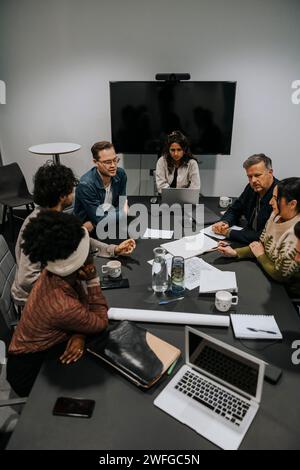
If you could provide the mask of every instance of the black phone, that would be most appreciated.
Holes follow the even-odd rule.
[[[58,397],[53,409],[53,415],[63,416],[80,417],[91,418],[95,405],[95,401],[87,399],[80,399],[69,397]]]
[[[265,370],[265,374],[264,379],[268,382],[272,384],[277,384],[280,379],[282,375],[282,371],[281,369],[270,364],[267,364]]]

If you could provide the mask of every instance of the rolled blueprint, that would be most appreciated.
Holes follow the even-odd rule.
[[[191,325],[208,326],[229,327],[230,323],[230,317],[223,315],[203,314],[180,312],[172,312],[152,310],[117,308],[110,308],[108,312],[108,318],[111,320],[124,320],[144,322],[165,323]]]

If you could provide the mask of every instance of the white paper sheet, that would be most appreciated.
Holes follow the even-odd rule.
[[[200,231],[207,235],[211,237],[213,237],[222,240],[226,238],[225,236],[214,233],[212,229],[212,225],[208,226]],[[242,230],[242,227],[240,227],[235,225],[229,228],[236,230]]]
[[[200,275],[200,284],[199,293],[214,293],[220,290],[226,290],[232,292],[237,292],[237,287],[236,276],[235,272],[223,271],[217,270],[219,271],[202,271]]]
[[[170,312],[154,310],[131,309],[119,308],[110,308],[108,311],[108,318],[111,320],[124,320],[146,322],[162,323],[183,324],[193,325],[210,326],[229,327],[230,321],[229,316],[223,315],[214,315],[198,314],[182,312]]]
[[[147,228],[143,236],[142,237],[143,239],[147,238],[156,239],[171,239],[173,236],[173,231],[166,230],[162,230]]]
[[[200,276],[202,271],[219,271],[218,269],[206,262],[201,258],[193,257],[185,260],[185,288],[189,290],[199,287],[200,283]]]
[[[208,251],[217,247],[218,243],[200,232],[200,233],[195,235],[183,238],[175,241],[162,244],[160,245],[165,249],[174,256],[181,256],[185,259],[191,258],[202,254]]]

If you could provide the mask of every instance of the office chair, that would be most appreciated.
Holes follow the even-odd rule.
[[[18,164],[16,162],[8,165],[0,166],[0,202],[3,206],[2,225],[2,230],[3,232],[7,214],[7,210],[9,214],[9,220],[12,239],[14,242],[14,217],[21,219],[14,214],[13,209],[16,207],[26,206],[28,215],[34,208],[33,196],[30,194],[23,174]]]
[[[6,352],[12,336],[14,328],[18,320],[18,316],[13,303],[10,292],[15,275],[16,265],[13,257],[4,238],[0,234],[0,382],[5,385],[6,390],[8,386],[5,380],[6,374]],[[18,415],[12,408],[6,411],[5,416],[6,420],[3,426],[5,429],[0,430],[0,434],[3,434],[12,432],[12,425],[15,424]],[[9,398],[0,400],[0,415],[3,407],[11,407],[17,405],[22,405],[26,402],[26,398]]]

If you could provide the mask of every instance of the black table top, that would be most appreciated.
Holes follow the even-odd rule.
[[[148,391],[141,390],[107,366],[87,354],[74,365],[65,366],[51,359],[43,366],[8,445],[8,449],[197,449],[216,449],[214,445],[154,406],[153,401],[171,378],[167,375],[156,385]],[[255,261],[238,261],[222,258],[216,253],[208,253],[202,258],[220,269],[236,271],[239,290],[239,304],[230,312],[262,314],[274,314],[283,335],[283,341],[261,341],[235,340],[231,328],[198,327],[204,332],[258,357],[283,369],[283,375],[277,386],[264,382],[261,406],[241,445],[241,449],[298,449],[300,441],[300,402],[299,398],[300,380],[300,367],[292,364],[291,356],[294,351],[291,346],[294,340],[300,339],[300,319],[283,287],[267,278]],[[136,249],[131,257],[122,259],[122,276],[129,279],[130,288],[104,291],[110,307],[138,308],[197,313],[216,313],[213,296],[199,297],[197,289],[187,292],[184,300],[160,307],[151,289],[151,267],[146,261],[153,258],[153,249],[161,244],[159,240],[138,240]],[[71,396],[97,400],[92,419],[83,419],[53,416],[52,409],[58,396]],[[184,356],[184,325],[144,323],[143,326],[156,335],[180,348]],[[99,267],[108,260],[98,258]],[[176,367],[175,372],[184,362],[182,357]]]

